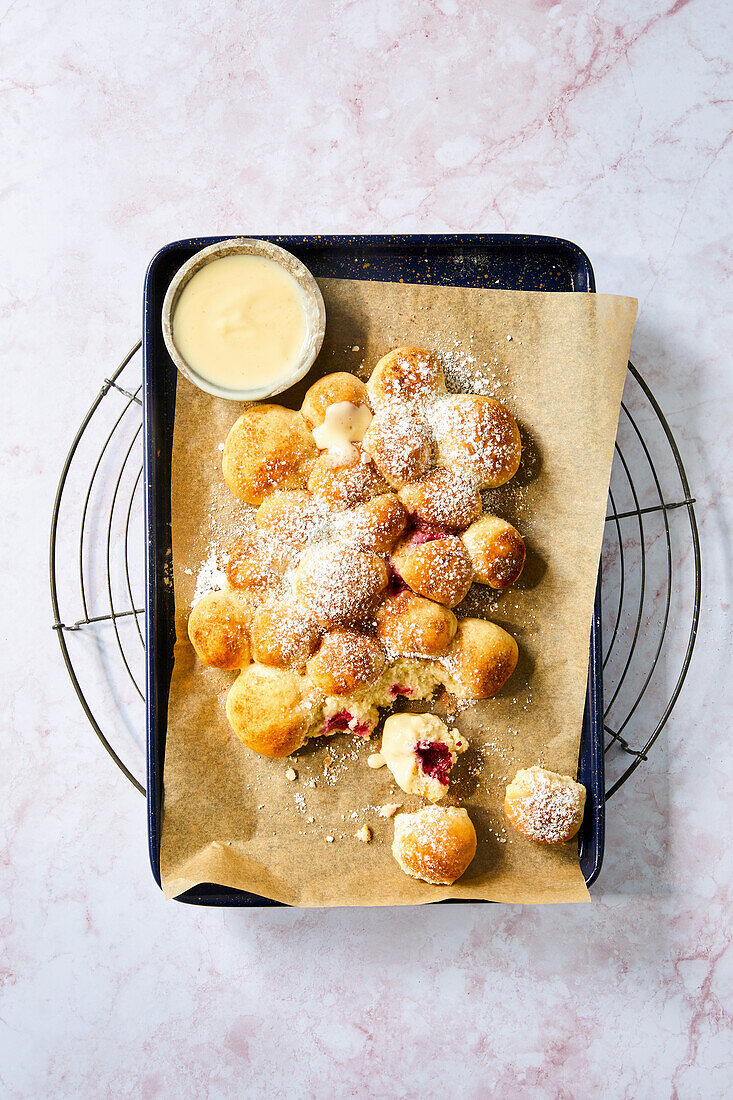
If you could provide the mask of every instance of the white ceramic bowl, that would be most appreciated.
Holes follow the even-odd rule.
[[[197,387],[217,397],[238,401],[260,400],[284,391],[300,380],[312,366],[322,346],[325,330],[325,306],[320,289],[312,274],[301,261],[284,249],[268,241],[245,238],[233,238],[207,247],[195,254],[179,269],[169,286],[163,303],[162,318],[163,335],[168,352],[180,372]],[[186,284],[202,267],[212,261],[233,254],[248,254],[262,256],[279,263],[295,279],[302,289],[306,314],[306,335],[300,357],[289,376],[274,386],[263,386],[244,389],[232,389],[220,386],[201,376],[189,365],[177,349],[173,337],[173,317],[178,300]]]

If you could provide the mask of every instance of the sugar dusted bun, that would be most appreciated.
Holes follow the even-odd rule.
[[[514,639],[504,630],[496,624],[485,620],[468,618],[460,621],[455,637],[444,657],[439,660],[443,669],[442,680],[446,689],[458,699],[471,701],[489,698],[497,693],[515,670],[518,659],[518,646]]]
[[[362,550],[367,550],[378,553],[389,553],[406,527],[407,517],[404,508],[394,493],[385,493],[359,505],[344,515],[342,529],[339,535],[340,540],[348,542]]]
[[[521,574],[525,562],[526,552],[524,541],[518,531],[509,523],[495,516],[486,515],[470,526],[463,534],[463,541],[469,553],[474,568],[474,579],[497,590],[503,590],[515,583]]]
[[[241,668],[249,663],[250,653],[248,627],[251,616],[243,603],[230,593],[221,591],[209,593],[199,600],[191,612],[188,622],[188,636],[198,656],[205,664],[219,669],[232,670]]]
[[[306,490],[275,490],[265,498],[258,508],[256,515],[256,526],[273,538],[297,548],[302,548],[318,524],[326,514],[325,507]]]
[[[346,372],[336,372],[317,380],[307,391],[300,412],[311,429],[323,425],[327,407],[344,401],[357,406],[368,406],[368,398],[366,385],[353,375]]]
[[[464,530],[482,515],[481,495],[473,483],[453,471],[436,469],[420,480],[405,486],[399,490],[398,496],[409,514],[415,517],[421,526],[442,528],[452,531]]]
[[[400,814],[395,818],[394,837],[392,852],[401,869],[409,876],[435,885],[450,885],[463,875],[474,857],[477,845],[475,829],[464,808],[429,806],[413,814]]]
[[[459,538],[449,535],[421,541],[422,536],[418,533],[409,539],[399,544],[392,555],[392,563],[398,574],[414,592],[448,607],[456,606],[464,599],[471,585],[473,573],[468,552]]]
[[[233,545],[225,559],[224,569],[228,582],[235,591],[256,593],[263,597],[282,583],[282,577],[287,567],[287,557],[283,544],[257,530],[246,534]]]
[[[422,477],[429,469],[433,461],[433,442],[429,427],[419,418],[411,414],[403,402],[385,402],[379,408],[364,436],[363,449],[371,455],[375,465],[387,482],[396,487]]]
[[[303,608],[290,601],[279,601],[260,607],[255,613],[251,630],[252,653],[255,660],[261,664],[281,668],[292,667],[301,669],[317,649],[321,636],[321,631],[315,619]]]
[[[326,635],[316,655],[308,662],[307,673],[312,683],[326,695],[346,695],[363,686],[373,683],[380,675],[385,665],[385,651],[374,639],[350,630],[335,630]]]
[[[385,600],[378,609],[376,616],[377,636],[390,654],[405,656],[438,657],[446,652],[456,632],[458,624],[456,616],[447,608],[407,590]]]
[[[438,465],[452,470],[466,477],[480,488],[498,487],[509,481],[517,471],[521,457],[521,439],[514,416],[499,402],[487,396],[455,394],[445,399],[434,413],[433,422],[438,452]]]
[[[281,671],[252,663],[242,671],[230,690],[226,702],[227,717],[236,734],[248,748],[261,755],[269,757],[286,757],[304,745],[313,719],[314,705],[311,686],[305,678],[292,671]]]
[[[395,400],[411,402],[446,391],[443,369],[439,361],[430,353],[424,350],[410,347],[401,347],[390,352],[379,360],[367,384],[367,389],[374,408],[378,407],[383,401]]]
[[[388,768],[399,787],[407,793],[423,797],[432,802],[438,802],[448,792],[450,772],[459,755],[468,749],[468,740],[459,731],[450,729],[435,715],[403,712],[389,716],[384,724],[379,757]]]
[[[259,505],[267,494],[277,488],[299,489],[305,487],[310,463],[318,454],[314,440],[301,414],[277,405],[261,404],[247,409],[234,424],[227,437],[224,447],[222,465],[225,482],[234,493],[249,504]]]
[[[349,508],[388,491],[389,487],[371,461],[362,461],[362,452],[356,451],[355,457],[347,462],[333,465],[328,455],[321,455],[313,465],[308,481],[308,488],[328,509],[337,510]]]
[[[365,621],[372,615],[379,599],[387,584],[387,571],[384,562],[376,554],[365,552],[337,543],[310,548],[303,556],[295,573],[294,584],[295,596],[306,606],[321,625],[326,628]]]
[[[571,777],[533,766],[528,769],[520,769],[506,789],[504,807],[506,817],[521,835],[536,842],[547,844],[563,843],[576,835],[582,823],[586,797],[586,788]]]

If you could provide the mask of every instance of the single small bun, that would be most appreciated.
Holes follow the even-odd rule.
[[[367,384],[367,389],[374,408],[378,407],[384,401],[394,400],[411,402],[446,391],[443,369],[439,361],[430,352],[412,347],[401,347],[390,352],[379,360]]]
[[[446,607],[408,591],[404,591],[395,596],[389,597],[381,604],[376,614],[377,636],[390,654],[403,656],[438,657],[446,652],[457,630],[458,622],[455,615]]]
[[[336,372],[317,380],[306,393],[300,412],[311,429],[323,424],[328,406],[343,402],[348,402],[357,406],[368,406],[368,397],[366,385],[353,375],[346,372]]]
[[[317,622],[305,609],[290,602],[279,602],[272,605],[265,605],[258,609],[254,616],[251,631],[252,651],[254,659],[261,664],[281,668],[291,667],[302,668],[317,649],[321,636],[321,632]]]
[[[491,697],[497,693],[515,670],[518,660],[518,647],[516,641],[504,630],[496,624],[486,620],[468,618],[460,621],[455,637],[444,657],[439,658],[444,671],[442,678],[445,688],[458,699],[474,701]]]
[[[244,592],[251,591],[263,596],[280,585],[288,564],[285,548],[277,540],[257,531],[252,531],[240,538],[231,548],[225,560],[224,569],[228,581],[233,589]]]
[[[349,695],[358,688],[375,682],[385,666],[385,651],[375,640],[351,630],[336,630],[326,635],[316,655],[307,664],[307,674],[312,683],[326,695]]]
[[[305,678],[292,671],[282,671],[252,663],[242,671],[230,690],[226,702],[227,717],[234,731],[243,743],[254,752],[267,757],[286,757],[305,744],[313,718],[314,707],[311,695],[312,689]]]
[[[394,493],[384,493],[361,504],[343,515],[344,525],[339,535],[340,539],[353,545],[362,550],[380,553],[389,553],[406,527],[407,517],[404,508]]]
[[[434,454],[433,440],[428,424],[410,413],[405,403],[389,402],[381,405],[365,434],[362,444],[365,451],[371,455],[375,465],[387,482],[394,486],[399,486],[422,477],[432,465]]]
[[[348,462],[334,465],[327,454],[321,455],[313,465],[308,480],[308,489],[330,510],[339,510],[349,508],[388,491],[389,487],[371,461],[362,461],[363,452],[355,451],[355,458]]]
[[[449,395],[434,412],[433,422],[438,452],[438,464],[465,476],[480,488],[498,487],[509,481],[517,471],[521,457],[521,440],[515,418],[498,400],[482,395]]]
[[[586,797],[586,788],[571,777],[533,766],[528,769],[520,769],[506,789],[504,807],[506,816],[520,835],[537,842],[547,844],[563,843],[576,835],[582,823]]]
[[[295,573],[294,588],[296,598],[302,601],[322,626],[326,628],[365,621],[371,616],[388,580],[386,567],[381,557],[338,543],[315,546],[304,554]]]
[[[256,513],[256,523],[258,528],[274,538],[296,548],[302,548],[317,525],[327,513],[323,505],[305,490],[275,490],[263,500]]]
[[[437,469],[413,484],[406,485],[399,490],[398,496],[409,514],[415,517],[421,526],[437,527],[455,531],[464,530],[482,515],[481,493],[471,481],[450,470]]]
[[[243,604],[228,592],[219,591],[207,594],[196,603],[188,619],[188,636],[198,656],[205,664],[219,669],[232,670],[241,668],[249,663],[250,653],[248,634],[250,615]]]
[[[470,526],[464,533],[462,537],[471,559],[474,571],[474,580],[498,590],[503,590],[514,584],[521,574],[525,562],[526,552],[524,541],[518,531],[509,523],[495,516],[486,515]]]
[[[401,814],[395,818],[394,837],[392,852],[401,869],[409,876],[435,885],[450,885],[464,874],[474,857],[477,845],[475,829],[465,808],[429,806],[413,814]]]
[[[421,541],[418,533],[398,545],[392,557],[392,562],[398,574],[413,591],[447,607],[454,607],[464,599],[471,585],[473,573],[470,559],[467,550],[459,538],[450,535]]]
[[[296,489],[306,487],[310,461],[317,457],[318,450],[301,414],[277,405],[261,404],[247,409],[234,424],[227,437],[224,447],[222,463],[224,480],[235,495],[252,505],[259,505],[267,494],[276,488]]]

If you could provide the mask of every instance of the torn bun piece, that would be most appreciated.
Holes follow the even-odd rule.
[[[305,488],[311,463],[319,454],[313,438],[301,414],[275,404],[258,404],[248,409],[240,416],[231,429],[224,444],[222,467],[225,482],[234,494],[251,505],[259,505],[266,496],[275,489],[298,489]]]
[[[460,539],[454,535],[416,532],[413,536],[399,544],[393,553],[391,560],[395,570],[412,591],[447,607],[454,607],[464,599],[472,583],[473,571],[468,552]]]
[[[460,701],[473,701],[489,698],[500,690],[515,670],[518,660],[519,651],[516,641],[500,626],[487,620],[468,618],[459,621],[456,634],[446,653],[438,662],[443,671],[441,677],[444,687]]]
[[[556,773],[537,766],[526,769],[520,769],[506,789],[504,804],[505,815],[515,829],[523,836],[538,843],[549,844],[559,844],[573,838],[579,830],[583,819],[586,797],[586,788],[570,776]]]
[[[526,551],[524,540],[517,530],[506,521],[495,516],[485,515],[470,526],[464,533],[462,537],[472,562],[474,574],[474,580],[498,590],[504,590],[516,582],[521,574],[525,563]]]
[[[407,793],[423,797],[434,803],[440,800],[448,791],[451,771],[459,755],[468,748],[468,740],[457,730],[448,728],[437,716],[428,713],[420,714],[404,712],[388,716],[384,724],[379,755],[400,788]]]
[[[188,619],[188,636],[199,659],[208,666],[225,670],[236,670],[250,663],[249,627],[251,615],[242,602],[229,592],[218,591],[204,595],[195,605]]]
[[[412,814],[400,814],[394,820],[393,856],[403,871],[409,876],[434,885],[451,885],[465,873],[476,853],[477,842],[475,828],[464,808],[431,806]]]

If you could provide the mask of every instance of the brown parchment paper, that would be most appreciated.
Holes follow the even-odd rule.
[[[300,906],[416,904],[450,897],[528,903],[587,901],[588,895],[578,864],[576,842],[554,847],[526,842],[503,821],[503,788],[519,767],[538,763],[575,776],[587,680],[589,635],[614,441],[637,303],[634,299],[598,294],[516,292],[360,281],[321,280],[327,312],[326,340],[316,365],[301,385],[275,399],[296,408],[316,376],[345,368],[366,378],[382,353],[402,344],[423,346],[445,355],[450,388],[472,389],[504,399],[517,416],[523,436],[523,466],[509,486],[485,494],[485,507],[515,523],[527,540],[529,560],[517,587],[500,596],[476,584],[458,613],[491,617],[517,637],[521,653],[517,671],[499,695],[459,714],[456,720],[472,747],[458,762],[447,801],[465,805],[478,831],[478,852],[468,872],[452,887],[433,887],[405,877],[391,856],[393,821],[380,818],[377,807],[396,802],[411,810],[421,804],[395,787],[387,769],[370,770],[365,759],[379,744],[378,733],[369,743],[344,735],[315,741],[289,760],[266,760],[245,749],[228,726],[223,704],[234,675],[205,668],[195,657],[185,631],[198,571],[209,550],[249,510],[235,501],[222,482],[220,446],[241,409],[198,390],[179,375],[172,461],[172,535],[177,639],[169,705],[161,859],[163,890],[169,898],[196,884],[211,881]],[[354,835],[365,822],[374,832],[371,844],[361,843]],[[291,766],[298,772],[295,782],[285,776]]]

